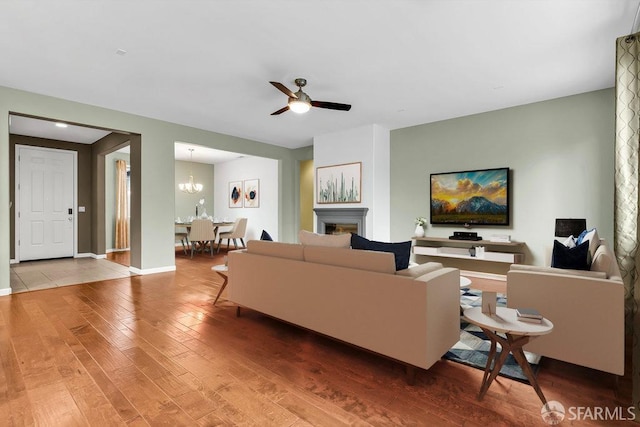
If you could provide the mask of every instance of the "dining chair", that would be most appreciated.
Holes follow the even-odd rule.
[[[218,241],[217,252],[219,252],[221,243],[223,239],[227,239],[227,250],[229,250],[230,240],[233,240],[235,249],[238,249],[237,243],[236,239],[240,239],[243,247],[246,247],[244,240],[247,224],[247,218],[238,218],[234,223],[231,230],[229,231],[219,233],[219,237]]]
[[[186,255],[188,254],[187,250],[187,246],[189,246],[188,233],[185,228],[184,231],[180,230],[180,231],[176,230],[175,233],[175,241],[179,240],[181,242],[184,254]]]
[[[199,244],[202,246],[203,253],[206,249],[207,244],[209,244],[211,249],[211,256],[213,256],[213,248],[216,235],[212,221],[208,219],[194,219],[191,224],[188,236],[188,239],[191,243],[191,258],[193,258],[193,254],[196,249],[196,245]]]

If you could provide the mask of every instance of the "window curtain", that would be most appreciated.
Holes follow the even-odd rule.
[[[616,42],[616,64],[615,171],[614,244],[625,286],[625,321],[627,336],[633,333],[632,364],[633,373],[632,382],[632,396],[637,415],[640,408],[640,316],[638,312],[638,306],[640,302],[640,260],[638,223],[640,216],[639,172],[640,164],[640,32],[632,35],[618,38]]]
[[[128,206],[129,200],[127,188],[127,166],[125,160],[116,160],[116,213],[115,236],[115,249],[122,249],[129,248],[129,229]]]

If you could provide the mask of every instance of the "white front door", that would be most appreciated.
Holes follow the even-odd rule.
[[[16,190],[18,205],[16,220],[19,225],[16,229],[17,233],[19,261],[67,257],[74,257],[74,187],[75,161],[76,153],[71,151],[22,146],[16,146]]]

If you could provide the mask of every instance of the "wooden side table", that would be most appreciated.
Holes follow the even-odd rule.
[[[469,322],[481,328],[491,341],[491,345],[480,391],[477,400],[482,400],[490,385],[498,374],[509,353],[512,353],[515,359],[522,369],[532,386],[543,403],[547,403],[546,399],[541,390],[529,363],[524,354],[522,347],[534,337],[550,333],[553,329],[553,324],[548,320],[544,318],[540,324],[518,321],[516,309],[501,307],[497,307],[496,312],[491,315],[482,313],[481,307],[475,307],[464,310],[464,318]],[[502,349],[498,357],[496,350],[498,342]],[[496,333],[504,333],[507,338],[504,338]]]
[[[228,281],[228,266],[224,264],[219,264],[221,265],[216,265],[210,268],[223,278],[223,284],[222,284],[213,304],[215,307],[215,305],[224,289],[226,288]]]

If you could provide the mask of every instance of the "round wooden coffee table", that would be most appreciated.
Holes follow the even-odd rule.
[[[516,310],[511,308],[497,307],[496,312],[490,315],[482,312],[480,307],[474,307],[464,310],[463,316],[469,322],[481,328],[491,341],[491,345],[480,391],[477,400],[482,400],[490,385],[500,371],[509,353],[513,354],[515,359],[522,369],[534,389],[544,404],[548,403],[541,390],[529,363],[524,354],[522,347],[535,337],[550,333],[553,329],[553,323],[543,318],[541,324],[518,321]],[[498,342],[502,349],[498,357],[496,350]],[[496,333],[505,333],[505,338]]]

